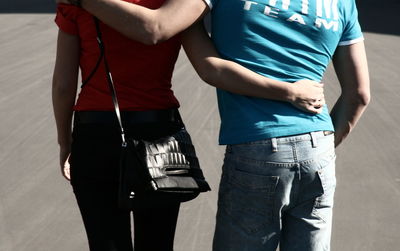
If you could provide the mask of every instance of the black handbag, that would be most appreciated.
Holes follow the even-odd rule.
[[[102,38],[98,18],[95,19],[97,34],[97,39],[107,75],[107,80],[121,132],[122,144],[120,160],[120,180],[118,201],[120,208],[131,209],[136,201],[150,205],[182,202],[191,200],[195,198],[202,192],[211,191],[210,187],[204,177],[201,169],[189,134],[183,125],[179,131],[167,136],[153,140],[145,140],[126,138],[116,93],[112,78],[105,55],[104,44]],[[179,113],[176,114],[182,122]]]
[[[128,139],[123,143],[122,148],[120,162],[120,173],[119,204],[121,208],[132,208],[136,200],[147,205],[172,203],[188,201],[197,197],[200,192],[205,192],[211,190],[208,184],[205,180],[188,133],[184,128],[174,134],[152,141]]]

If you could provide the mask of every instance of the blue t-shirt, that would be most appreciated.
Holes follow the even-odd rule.
[[[212,10],[212,38],[217,49],[222,57],[236,62],[258,73],[273,79],[290,82],[295,82],[302,79],[321,80],[336,48],[341,45],[348,45],[364,40],[358,21],[357,11],[354,0],[256,0],[252,1],[240,0],[205,0]],[[321,114],[315,115],[301,111],[289,103],[239,95],[217,89],[219,109],[221,118],[220,139],[220,144],[234,144],[254,141],[268,138],[293,135],[322,130],[333,130],[333,125],[326,105]]]

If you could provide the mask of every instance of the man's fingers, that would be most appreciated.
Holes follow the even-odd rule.
[[[306,111],[316,114],[318,114],[322,112],[324,104],[325,104],[325,99],[322,99],[315,102],[316,103],[309,104],[309,105],[305,107]]]
[[[309,110],[310,112],[316,114],[320,114],[322,111],[323,110],[322,106],[320,107],[310,107]]]
[[[310,100],[309,103],[309,105],[316,106],[320,106],[325,104],[325,99],[323,95],[322,94],[319,98],[315,98]]]
[[[325,100],[323,99],[324,100],[320,100],[314,103],[312,106],[316,108],[322,108],[323,106],[324,104],[325,106]]]
[[[326,102],[324,97],[322,97],[320,101],[319,99],[318,105],[321,106],[325,105]]]
[[[323,109],[323,105],[322,104],[317,106],[318,105],[308,104],[297,104],[296,107],[305,112],[316,114],[317,114],[321,113]]]

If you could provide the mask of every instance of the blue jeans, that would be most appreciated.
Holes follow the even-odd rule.
[[[275,251],[279,245],[280,251],[324,251],[330,249],[330,241],[332,221],[332,212],[334,192],[336,184],[335,167],[334,138],[333,134],[325,136],[325,132],[314,132],[309,134],[269,139],[245,144],[231,145],[227,146],[219,192],[217,219],[213,247],[213,251]]]

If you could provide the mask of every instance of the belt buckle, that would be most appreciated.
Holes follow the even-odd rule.
[[[330,135],[334,133],[333,131],[323,131],[324,136],[326,136]]]

